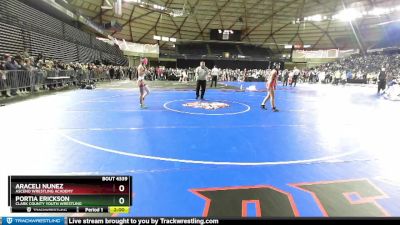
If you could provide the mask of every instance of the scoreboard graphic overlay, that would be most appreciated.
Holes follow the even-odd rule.
[[[23,212],[42,213],[78,212],[79,213],[128,213],[132,203],[132,180],[131,176],[8,176],[9,192],[9,198],[8,205],[13,213]]]

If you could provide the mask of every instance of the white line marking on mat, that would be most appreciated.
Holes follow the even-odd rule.
[[[222,102],[227,102],[239,104],[244,106],[247,108],[244,110],[239,112],[229,113],[218,113],[220,114],[214,113],[209,113],[211,114],[205,113],[201,113],[189,112],[173,109],[169,108],[168,105],[169,104],[174,102],[185,101],[196,101],[193,99],[185,99],[183,100],[175,100],[167,102],[164,104],[164,108],[171,111],[181,113],[193,115],[197,115],[214,116],[218,116],[231,115],[235,115],[245,113],[249,111],[250,111],[251,107],[248,105],[243,103],[231,101],[223,100],[213,100],[211,101]]]
[[[361,150],[356,150],[344,153],[323,157],[311,159],[301,160],[279,161],[255,162],[239,162],[217,161],[211,161],[195,160],[172,158],[162,157],[146,155],[126,152],[118,150],[103,147],[87,143],[88,142],[81,141],[67,135],[61,132],[59,132],[60,135],[71,141],[76,143],[93,149],[115,154],[137,158],[154,160],[172,162],[191,164],[215,165],[238,166],[255,166],[278,165],[303,164],[308,164],[318,162],[327,161],[338,158],[351,155],[356,153]]]

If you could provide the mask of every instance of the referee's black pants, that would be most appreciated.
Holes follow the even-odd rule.
[[[285,76],[283,82],[283,86],[287,86],[288,84],[288,77]]]
[[[210,87],[212,87],[215,82],[215,88],[217,85],[218,76],[212,76],[212,79]]]
[[[293,85],[295,88],[297,84],[297,82],[299,75],[294,75],[292,79],[292,82],[291,87]]]
[[[378,84],[378,94],[379,94],[381,90],[385,90],[386,88],[386,81],[379,81]]]
[[[199,80],[197,81],[196,90],[196,99],[200,98],[199,97],[200,87],[201,89],[201,99],[204,99],[204,96],[206,88],[206,80]]]

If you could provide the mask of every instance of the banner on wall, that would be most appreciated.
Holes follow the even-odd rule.
[[[98,37],[97,39],[105,42],[111,45],[115,45],[119,46],[120,50],[122,50],[126,56],[132,56],[145,57],[158,58],[159,56],[159,45],[157,44],[142,44],[138,43],[128,42],[123,39],[124,40],[119,40],[109,35],[108,38],[104,38]]]
[[[340,50],[339,53],[339,58],[343,58],[348,57],[354,54],[360,54],[360,50],[358,49],[350,49],[346,50]]]
[[[155,44],[154,45],[148,44],[144,44],[129,42],[125,42],[127,41],[123,40],[122,44],[119,45],[121,50],[134,53],[135,54],[159,54],[159,45]]]
[[[320,58],[318,59],[325,58],[338,58],[339,56],[339,49],[330,49],[326,50],[297,50],[293,51],[292,58],[295,59],[307,59]]]

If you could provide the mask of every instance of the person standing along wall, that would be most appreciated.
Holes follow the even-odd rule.
[[[385,90],[386,88],[386,82],[387,78],[386,75],[385,68],[382,68],[379,74],[378,79],[378,92],[377,92],[379,95],[381,90]]]
[[[299,77],[301,72],[299,71],[301,70],[297,69],[297,67],[294,67],[293,74],[293,79],[290,85],[290,86],[294,85],[292,86],[296,87],[297,83]]]
[[[287,86],[288,84],[289,75],[289,71],[286,69],[282,72],[283,82],[283,86]]]
[[[210,87],[214,86],[213,85],[213,83],[215,83],[215,87],[217,86],[217,82],[219,73],[219,69],[215,66],[214,67],[211,71],[211,74],[212,78]]]

